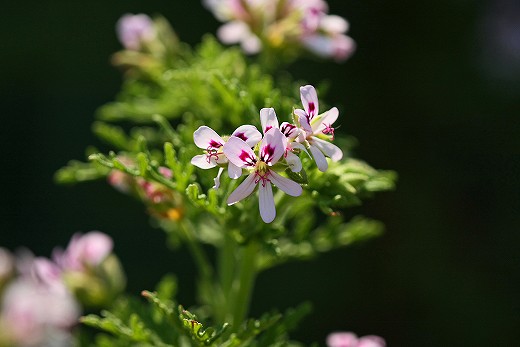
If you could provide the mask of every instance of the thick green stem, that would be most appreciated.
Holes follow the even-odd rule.
[[[233,301],[232,324],[235,331],[246,318],[248,313],[252,294],[257,273],[257,266],[256,262],[258,249],[258,243],[252,240],[241,249],[240,269],[238,277],[233,287],[235,294],[231,299]]]

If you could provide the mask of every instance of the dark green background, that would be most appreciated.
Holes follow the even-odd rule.
[[[253,305],[254,315],[276,307],[283,309],[310,298],[315,304],[315,312],[294,335],[296,339],[322,342],[331,330],[351,330],[361,334],[375,333],[385,337],[391,347],[444,346],[516,346],[520,335],[520,227],[520,8],[511,1],[439,0],[435,1],[329,0],[331,12],[347,17],[351,24],[351,36],[358,42],[358,52],[346,64],[320,64],[306,59],[291,68],[294,75],[314,83],[326,78],[332,83],[327,102],[340,106],[342,131],[356,136],[361,144],[355,154],[378,168],[395,169],[400,175],[397,192],[383,194],[355,211],[385,221],[388,231],[383,237],[365,244],[323,256],[314,262],[287,265],[260,275]],[[89,130],[95,109],[115,96],[122,78],[109,64],[109,55],[120,48],[114,33],[114,23],[125,12],[161,13],[169,19],[183,40],[195,45],[205,32],[214,32],[219,23],[196,1],[10,1],[2,5],[0,31],[1,168],[0,173],[0,245],[12,249],[25,245],[39,255],[49,255],[55,244],[65,245],[73,232],[97,229],[111,234],[129,277],[129,291],[135,293],[152,287],[166,270],[176,272],[181,280],[181,301],[188,306],[193,304],[193,270],[186,253],[165,250],[163,232],[151,228],[140,204],[116,192],[101,181],[70,188],[54,185],[52,174],[70,159],[82,159],[85,146],[98,143]]]

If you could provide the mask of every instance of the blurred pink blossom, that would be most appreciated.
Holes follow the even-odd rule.
[[[56,264],[45,258],[36,258],[26,251],[20,259],[22,263],[19,267],[22,271],[19,277],[9,283],[5,290],[1,305],[0,318],[0,330],[12,345],[23,346],[65,346],[64,342],[70,338],[70,328],[77,323],[80,313],[79,305],[61,280],[61,271]]]
[[[113,248],[113,240],[107,235],[97,231],[92,231],[83,235],[79,233],[74,234],[65,251],[57,248],[53,253],[53,257],[57,264],[65,271],[84,271],[85,269],[98,266],[111,252]]]
[[[335,332],[327,335],[326,343],[328,347],[386,347],[386,343],[385,340],[378,336],[372,335],[363,336],[358,338],[354,333],[350,332]]]
[[[118,21],[116,25],[116,29],[119,40],[124,47],[129,50],[140,50],[143,43],[154,38],[156,33],[154,28],[152,19],[148,16],[144,14],[124,14]]]

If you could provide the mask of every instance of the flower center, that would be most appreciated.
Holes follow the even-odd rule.
[[[269,174],[269,169],[268,165],[264,162],[259,160],[256,164],[255,169],[255,175],[256,173],[255,180],[255,184],[257,184],[261,181],[262,182],[262,186],[265,186],[267,182],[270,182],[270,179],[268,178]]]

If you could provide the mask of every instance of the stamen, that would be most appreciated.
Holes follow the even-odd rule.
[[[330,126],[332,125],[330,124],[325,124],[324,123],[325,129],[323,129],[322,133],[326,135],[331,135],[331,140],[334,140],[335,135],[334,132],[334,128]]]

